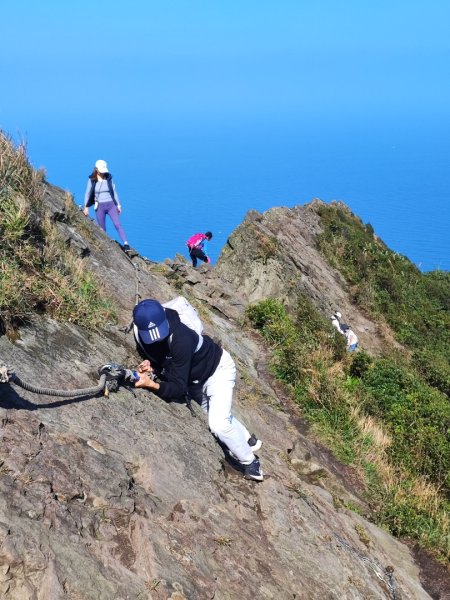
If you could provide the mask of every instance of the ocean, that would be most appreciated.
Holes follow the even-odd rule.
[[[328,123],[290,119],[285,115],[275,115],[270,119],[225,119],[219,123],[200,120],[145,122],[130,119],[97,132],[94,126],[67,124],[62,135],[56,123],[53,130],[35,130],[27,135],[28,150],[33,166],[45,168],[50,182],[74,193],[76,204],[82,204],[87,178],[97,158],[106,160],[114,177],[123,208],[121,220],[131,246],[150,259],[160,261],[177,253],[186,254],[185,242],[191,234],[208,230],[214,233],[208,249],[214,263],[231,232],[240,224],[249,208],[264,211],[272,207],[302,205],[317,197],[325,201],[342,200],[366,223],[370,222],[376,233],[392,249],[406,256],[422,270],[450,270],[449,204],[450,186],[450,137],[440,123],[417,123],[412,130],[409,122],[387,119],[376,122],[360,119]],[[118,239],[110,221],[107,230],[113,239]]]

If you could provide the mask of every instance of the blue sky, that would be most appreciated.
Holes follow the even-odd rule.
[[[25,130],[36,120],[99,119],[121,116],[125,114],[171,116],[248,113],[270,114],[294,108],[313,113],[370,109],[376,112],[405,110],[418,113],[424,104],[442,114],[449,102],[450,2],[388,1],[279,1],[249,0],[231,3],[184,1],[78,2],[5,0],[2,4],[1,71],[3,92],[0,101],[0,118],[14,129]]]
[[[285,1],[247,0],[240,2],[181,0],[114,2],[3,0],[0,45],[0,127],[15,137],[25,137],[33,165],[45,168],[50,181],[76,194],[76,202],[81,202],[86,176],[97,158],[108,159],[118,179],[123,202],[144,201],[139,188],[127,186],[137,170],[151,178],[150,196],[165,206],[197,198],[199,206],[180,217],[193,227],[195,212],[212,198],[219,203],[227,196],[237,197],[239,189],[253,190],[226,226],[233,228],[248,208],[264,209],[279,202],[308,201],[313,196],[346,200],[366,220],[374,221],[364,195],[364,184],[371,165],[351,170],[352,155],[337,173],[343,178],[333,186],[333,161],[340,152],[355,153],[355,164],[375,148],[412,147],[415,163],[379,164],[380,175],[389,167],[389,193],[398,188],[399,207],[406,203],[411,190],[401,190],[400,172],[414,173],[414,164],[422,164],[421,148],[430,164],[450,160],[448,137],[450,121],[450,35],[450,2],[406,0]],[[447,200],[448,177],[428,191],[437,204],[431,209],[438,212]],[[334,145],[335,154],[322,161],[319,148]],[[261,154],[261,167],[246,170],[245,165]],[[386,193],[377,181],[370,191],[372,198]],[[314,148],[314,164],[307,164],[310,148]],[[123,220],[132,228],[131,216],[124,211]],[[177,177],[188,189],[176,191]],[[344,185],[362,179],[354,190]],[[226,176],[220,172],[220,162],[228,167]],[[297,152],[302,159],[294,164],[291,159]],[[270,146],[276,154],[271,158],[265,149]],[[241,166],[240,180],[231,180]],[[218,188],[210,194],[205,182]],[[418,226],[424,236],[423,215]],[[292,154],[282,155],[287,144]],[[424,168],[424,179],[432,175]],[[298,175],[303,163],[306,173]],[[434,243],[425,236],[423,244]]]

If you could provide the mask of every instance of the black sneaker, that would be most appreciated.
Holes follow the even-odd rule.
[[[262,441],[260,440],[252,433],[250,438],[248,439],[248,443],[254,453],[260,449],[262,445]]]
[[[263,481],[263,473],[260,464],[259,460],[256,456],[252,463],[248,465],[244,465],[244,474],[245,478],[254,480],[259,481]]]
[[[131,250],[129,245],[128,244],[124,244],[123,247],[123,251],[125,252],[129,252]]]

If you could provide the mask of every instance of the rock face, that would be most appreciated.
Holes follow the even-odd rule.
[[[374,323],[351,302],[349,290],[345,281],[337,270],[330,267],[317,249],[316,237],[321,231],[320,218],[313,208],[322,201],[316,200],[308,205],[289,208],[274,208],[263,214],[250,210],[244,221],[232,234],[222,252],[217,267],[217,274],[225,281],[239,289],[246,302],[256,302],[264,298],[271,297],[282,299],[288,304],[294,305],[297,301],[299,292],[306,293],[321,311],[330,316],[337,310],[341,312],[345,322],[350,323],[360,339],[360,346],[376,354],[386,346],[386,335],[390,344],[395,344],[394,339],[385,326],[381,332],[378,324]]]
[[[4,336],[0,338],[0,362],[13,366],[20,378],[44,387],[71,389],[95,386],[97,367],[112,360],[132,367],[138,361],[131,334],[123,333],[137,297],[155,297],[164,302],[182,292],[199,306],[207,331],[232,352],[240,372],[233,410],[265,442],[259,454],[267,478],[260,485],[246,480],[227,459],[208,431],[206,420],[197,406],[195,419],[183,404],[164,402],[146,391],[122,389],[108,397],[64,399],[36,395],[12,384],[0,384],[0,595],[10,600],[135,600],[142,599],[201,600],[306,599],[430,599],[408,547],[344,506],[350,502],[366,511],[356,488],[346,483],[346,470],[308,436],[293,406],[265,371],[266,356],[257,339],[242,329],[245,304],[270,294],[289,298],[288,269],[294,285],[305,285],[326,310],[346,306],[346,293],[339,278],[314,253],[313,237],[319,226],[313,212],[300,207],[270,211],[265,216],[252,213],[230,239],[231,248],[224,251],[216,271],[203,267],[194,272],[182,257],[158,265],[138,256],[131,261],[100,229],[79,215],[68,225],[62,191],[48,186],[45,196],[49,211],[57,221],[61,234],[97,275],[118,306],[119,325],[107,324],[96,332],[40,318],[21,330],[19,339],[13,343]],[[268,236],[266,256],[240,252],[250,229],[253,237]],[[284,257],[282,277],[271,254],[271,238]],[[325,297],[323,291],[327,285],[336,292]]]

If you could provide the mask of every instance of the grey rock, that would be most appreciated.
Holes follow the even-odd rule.
[[[207,332],[217,338],[235,357],[239,370],[234,411],[265,442],[259,454],[267,478],[260,485],[247,481],[228,461],[208,431],[205,417],[196,405],[194,419],[183,404],[165,403],[147,391],[122,389],[108,397],[61,399],[36,395],[11,384],[0,384],[0,592],[6,599],[135,600],[144,598],[181,600],[326,599],[384,599],[391,597],[388,585],[361,557],[367,555],[380,566],[393,565],[397,586],[404,599],[429,600],[408,547],[352,512],[335,507],[334,490],[351,495],[356,493],[345,480],[345,470],[301,430],[297,411],[281,396],[265,367],[267,360],[264,349],[242,325],[245,306],[271,289],[290,299],[289,280],[294,287],[306,284],[319,299],[325,285],[337,286],[338,276],[311,254],[318,222],[310,208],[278,209],[261,215],[252,210],[242,227],[233,233],[216,269],[202,269],[194,273],[182,256],[158,266],[140,256],[130,261],[116,244],[80,213],[68,217],[63,191],[49,186],[45,199],[66,240],[79,239],[74,249],[87,248],[83,259],[116,302],[120,323],[94,331],[40,317],[21,329],[16,343],[0,336],[0,361],[13,366],[21,378],[41,386],[68,389],[93,386],[97,380],[97,367],[112,360],[134,367],[138,360],[131,335],[120,330],[128,323],[137,294],[166,301],[182,292],[200,307]],[[250,248],[248,257],[239,266],[235,256],[251,226],[253,236],[269,236],[264,249]],[[299,236],[304,241],[282,261],[282,275],[269,254],[296,243]],[[347,301],[346,291],[332,287],[329,305]],[[363,525],[371,540],[370,549],[363,545],[354,525]]]
[[[250,211],[241,225],[232,233],[227,244],[223,249],[217,264],[216,275],[239,291],[241,296],[250,304],[271,297],[282,299],[288,307],[296,305],[299,293],[305,293],[328,318],[336,310],[340,310],[359,337],[361,347],[374,353],[380,352],[386,344],[386,335],[390,344],[399,347],[387,327],[381,331],[378,324],[372,321],[352,303],[350,291],[339,272],[329,266],[318,250],[316,240],[321,231],[320,219],[315,210],[321,201],[317,199],[304,206],[274,208],[262,214]]]

